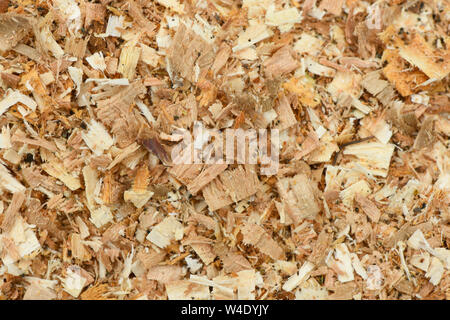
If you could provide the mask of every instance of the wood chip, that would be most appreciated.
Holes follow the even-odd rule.
[[[93,0],[14,1],[0,0],[0,274],[4,281],[0,289],[1,300],[59,299],[101,300],[222,299],[263,300],[308,299],[371,300],[448,299],[450,254],[449,166],[450,52],[448,1],[359,1],[347,0],[265,1]],[[244,139],[234,139],[236,133],[244,133]]]

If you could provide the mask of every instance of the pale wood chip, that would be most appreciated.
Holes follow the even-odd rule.
[[[325,258],[329,251],[332,240],[332,234],[327,232],[324,228],[319,234],[317,240],[314,245],[313,250],[311,254],[308,258],[308,260],[312,262],[315,265],[319,266],[325,263]]]
[[[155,266],[161,262],[163,261],[166,256],[166,252],[160,251],[162,252],[156,252],[148,253],[144,251],[140,251],[137,255],[137,257],[146,269],[150,269],[151,267]]]
[[[85,4],[86,12],[84,27],[86,28],[90,26],[91,25],[93,21],[95,21],[103,23],[104,20],[106,15],[106,9],[104,5],[103,4],[91,3],[89,3],[89,2]]]
[[[297,123],[297,121],[290,105],[289,101],[285,95],[281,95],[279,99],[279,102],[275,108],[274,108],[278,116],[279,123],[274,127],[279,130],[284,130],[290,127],[291,127]]]
[[[283,249],[277,244],[263,228],[255,224],[247,223],[241,230],[244,237],[244,243],[253,245],[259,249],[263,253],[269,255],[272,259],[279,260],[285,260],[285,255]]]
[[[208,286],[201,285],[199,284],[193,283],[187,280],[176,281],[170,282],[166,284],[166,289],[169,300],[204,300],[209,299],[210,295],[210,291]]]
[[[147,274],[147,278],[149,279],[158,281],[162,283],[168,283],[173,281],[180,280],[183,274],[182,272],[182,268],[180,266],[168,265],[162,265],[160,266],[156,266],[150,267],[150,268]]]
[[[0,52],[4,52],[10,50],[22,40],[31,29],[32,20],[22,15],[11,13],[0,14]]]
[[[299,62],[294,58],[295,53],[293,51],[289,46],[284,46],[275,52],[271,58],[267,59],[264,63],[265,71],[269,77],[274,77],[274,78],[293,71],[300,66]]]
[[[198,35],[183,23],[181,23],[178,28],[167,54],[168,60],[170,64],[170,69],[173,77],[181,77],[195,83],[198,81],[199,74],[204,70],[210,67],[214,60],[214,51],[213,46]]]
[[[19,211],[21,207],[25,200],[25,194],[21,192],[17,192],[19,193],[14,193],[10,204],[4,214],[4,216],[1,227],[4,232],[9,232],[16,222],[16,217],[20,214]]]
[[[248,166],[240,166],[236,169],[232,170],[227,170],[223,172],[203,189],[203,195],[211,211],[219,209],[225,206],[246,198],[256,193],[258,189],[259,181],[254,167]]]
[[[374,203],[374,202],[370,200],[366,197],[360,194],[357,194],[355,198],[356,201],[359,205],[363,211],[372,221],[376,223],[379,221],[381,214],[380,210],[378,208]]]
[[[214,61],[211,67],[213,74],[216,74],[223,68],[230,56],[232,51],[230,46],[223,42],[220,46],[217,53]]]
[[[312,182],[305,174],[299,174],[291,178],[285,178],[278,180],[277,187],[280,193],[282,201],[282,209],[292,220],[295,226],[299,225],[303,219],[314,219],[320,210],[318,203],[314,184]]]
[[[228,164],[224,163],[226,164],[219,164],[217,165],[213,164],[205,167],[203,171],[192,180],[187,186],[188,190],[194,195],[198,193],[199,191],[220,174],[228,167]]]

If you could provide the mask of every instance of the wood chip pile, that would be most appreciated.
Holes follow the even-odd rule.
[[[0,299],[450,299],[450,160],[449,145],[450,123],[450,2],[446,0],[303,0],[121,0],[0,0]],[[191,134],[198,123],[209,129],[279,129],[279,170],[273,175],[261,175],[261,164],[174,164],[172,152],[181,138],[179,129]]]

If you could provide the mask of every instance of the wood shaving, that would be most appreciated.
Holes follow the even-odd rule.
[[[280,300],[291,299],[372,300],[449,299],[450,263],[450,155],[449,151],[450,71],[449,5],[446,1],[254,0],[231,1],[127,0],[76,1],[72,0],[37,1],[0,0],[0,279],[0,299],[44,300],[151,299],[202,299]],[[229,132],[246,134],[242,141],[223,144]]]

